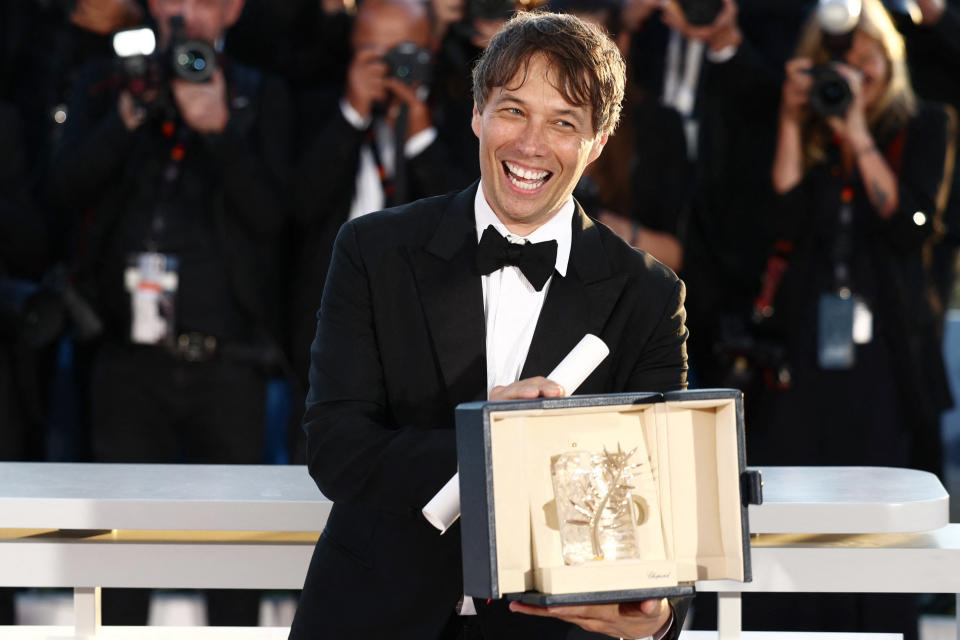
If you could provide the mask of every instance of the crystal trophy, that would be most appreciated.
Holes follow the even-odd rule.
[[[569,451],[554,458],[551,471],[560,527],[563,560],[569,566],[592,561],[641,558],[638,530],[638,509],[632,492],[635,478],[642,463],[631,460],[638,448],[624,452],[618,442],[616,451],[608,451],[605,447],[601,453],[586,451]]]

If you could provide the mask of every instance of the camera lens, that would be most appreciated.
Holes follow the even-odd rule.
[[[195,40],[179,43],[173,48],[171,60],[174,74],[179,77],[195,83],[200,83],[209,80],[214,70],[215,64],[215,52],[210,46],[203,42]]]
[[[814,68],[813,73],[814,82],[810,92],[810,104],[813,111],[822,117],[844,116],[852,101],[852,92],[845,78],[829,65]]]

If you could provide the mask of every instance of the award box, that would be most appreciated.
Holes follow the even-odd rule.
[[[760,473],[746,470],[742,395],[738,390],[720,389],[649,393],[634,393],[460,404],[455,412],[459,468],[464,591],[474,597],[515,599],[542,606],[612,602],[692,594],[695,580],[751,580],[747,504],[761,502]]]

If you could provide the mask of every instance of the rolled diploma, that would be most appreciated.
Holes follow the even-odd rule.
[[[609,354],[609,348],[599,337],[587,333],[581,340],[555,368],[547,377],[563,387],[567,395],[571,395]],[[455,474],[433,498],[423,507],[422,512],[427,521],[443,533],[460,517],[459,475]]]

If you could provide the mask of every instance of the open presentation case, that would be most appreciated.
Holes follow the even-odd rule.
[[[750,581],[749,532],[746,505],[761,502],[759,474],[745,470],[742,394],[736,390],[721,389],[654,393],[636,393],[461,404],[456,411],[457,448],[459,464],[464,587],[468,596],[515,599],[542,606],[623,601],[692,594],[694,581],[716,579]]]

